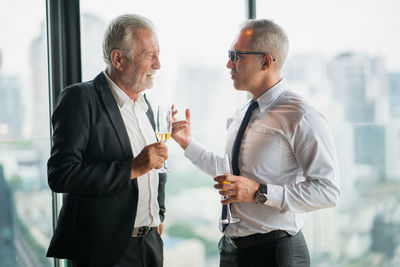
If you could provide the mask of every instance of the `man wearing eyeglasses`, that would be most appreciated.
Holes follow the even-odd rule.
[[[229,53],[228,66],[235,89],[248,91],[252,97],[248,104],[238,109],[232,118],[228,119],[227,128],[228,132],[225,151],[230,157],[233,174],[226,174],[215,177],[215,187],[221,195],[229,197],[221,202],[230,206],[232,215],[238,222],[220,225],[223,235],[219,243],[221,267],[278,266],[310,266],[310,258],[306,242],[301,231],[306,212],[335,206],[339,196],[339,175],[337,159],[332,137],[325,117],[295,92],[290,91],[288,84],[280,74],[288,53],[288,37],[280,26],[268,19],[244,21]],[[192,139],[190,116],[190,111],[186,109],[186,120],[174,122],[172,136],[185,151],[185,155],[199,168],[212,176],[216,176],[216,163],[221,157],[205,148]],[[222,218],[227,215],[226,208],[222,209]]]

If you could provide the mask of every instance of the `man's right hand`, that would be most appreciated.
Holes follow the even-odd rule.
[[[176,120],[175,116],[178,112],[175,108],[174,104],[172,107],[173,116],[172,133],[172,138],[184,149],[186,149],[189,144],[190,143],[192,138],[191,121],[191,117],[190,110],[188,109],[187,108],[185,114],[186,120],[178,121]]]
[[[168,149],[166,145],[162,142],[158,142],[144,147],[142,151],[136,157],[132,159],[131,170],[131,179],[134,179],[152,170],[153,169],[157,169],[161,168],[164,162],[168,157]]]

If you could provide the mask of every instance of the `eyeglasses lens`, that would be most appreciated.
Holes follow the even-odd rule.
[[[228,53],[229,53],[229,57],[232,63],[235,64],[236,62],[236,51],[234,50],[229,50]]]

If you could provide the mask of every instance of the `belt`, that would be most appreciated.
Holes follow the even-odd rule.
[[[232,245],[236,248],[240,249],[244,249],[261,246],[266,244],[275,242],[275,241],[285,237],[290,237],[290,235],[286,232],[282,230],[277,230],[262,234],[255,234],[247,236],[241,237],[227,237]]]
[[[149,231],[150,231],[151,227],[145,226],[141,226],[143,227],[138,227],[134,228],[132,233],[132,237],[142,237],[146,236]]]

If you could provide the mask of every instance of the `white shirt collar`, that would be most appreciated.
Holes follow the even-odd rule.
[[[143,109],[144,112],[147,112],[148,108],[147,104],[144,98],[143,93],[140,93],[138,98],[135,102],[117,85],[114,82],[108,75],[105,70],[103,71],[109,86],[114,97],[119,107],[120,108],[121,108],[127,103],[129,103],[139,107]]]
[[[260,112],[262,112],[270,106],[284,91],[288,90],[288,86],[286,80],[283,78],[275,85],[268,90],[257,99],[255,100],[259,103]]]

